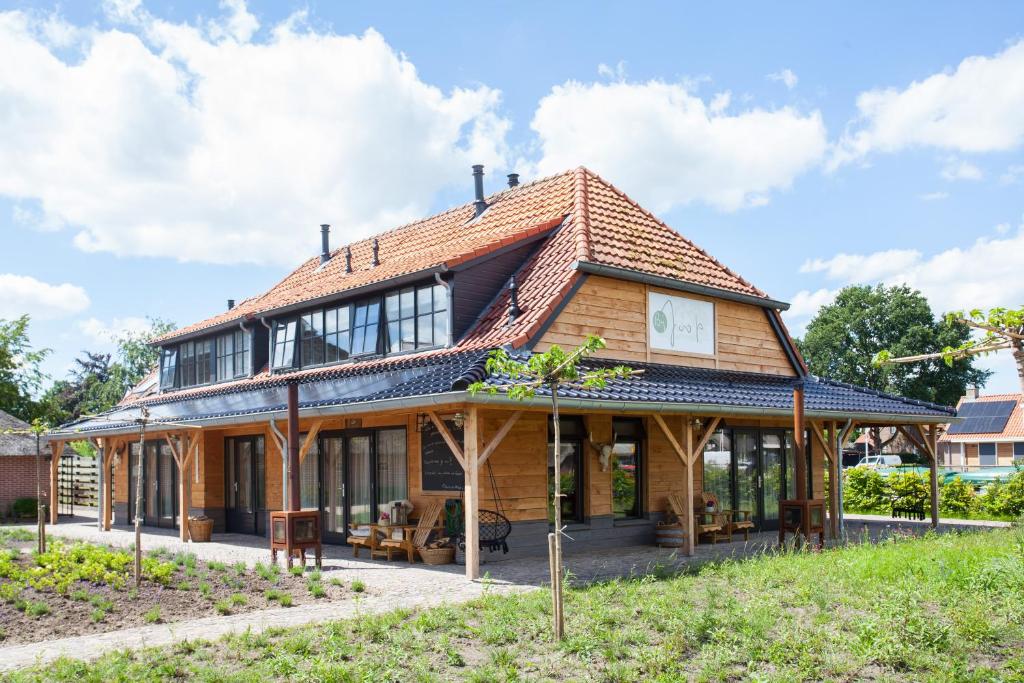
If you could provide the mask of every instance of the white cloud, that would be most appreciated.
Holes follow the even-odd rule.
[[[828,260],[816,259],[804,263],[801,272],[820,273],[841,285],[883,283],[889,285],[905,284],[924,293],[936,314],[949,311],[1000,306],[1017,307],[1024,301],[1024,278],[1020,277],[1020,264],[1024,262],[1024,222],[1013,232],[996,228],[999,237],[980,237],[967,247],[952,248],[927,256],[915,250],[892,250],[863,254],[840,254]],[[817,309],[813,304],[826,299],[823,289],[813,293],[807,291],[799,292],[793,299],[802,305],[792,307],[788,315],[798,324],[800,318],[813,316]]]
[[[787,68],[767,75],[766,78],[772,81],[783,83],[787,89],[791,90],[798,84],[798,77],[791,69]]]
[[[225,1],[223,17],[195,25],[172,23],[151,16],[137,1],[110,0],[104,5],[108,18],[124,23],[118,28],[83,30],[79,50],[71,58],[43,33],[40,17],[17,11],[0,13],[0,184],[0,195],[39,209],[35,223],[74,229],[74,243],[83,250],[211,262],[266,262],[290,265],[316,252],[319,222],[332,223],[340,243],[427,213],[438,189],[460,183],[471,198],[470,164],[502,164],[507,156],[505,139],[509,124],[499,113],[500,92],[483,85],[444,91],[422,80],[413,64],[372,29],[359,37],[307,30],[300,15],[264,29],[240,0]],[[63,37],[74,32],[53,28],[49,32]]]
[[[538,165],[539,173],[550,173],[581,164],[609,177],[656,213],[691,202],[703,202],[727,211],[766,203],[771,192],[788,188],[796,177],[819,163],[827,149],[826,132],[820,112],[802,113],[790,107],[774,110],[753,108],[736,114],[725,114],[721,97],[708,104],[685,85],[654,81],[643,82],[585,83],[570,81],[553,88],[540,102],[531,124],[539,139],[542,155]]]
[[[923,201],[937,201],[946,199],[949,196],[947,192],[938,191],[936,192],[926,193],[919,195],[919,199]]]
[[[891,88],[870,90],[860,94],[857,101],[859,120],[852,123],[837,145],[830,163],[831,168],[859,159],[873,152],[894,152],[908,147],[923,146],[969,153],[1012,150],[1024,141],[1024,39],[993,56],[972,56],[965,59],[955,69],[934,74],[903,89]]]
[[[115,318],[108,323],[92,317],[84,320],[78,321],[76,325],[79,331],[89,339],[93,345],[103,348],[113,347],[116,340],[129,333],[141,333],[149,330],[153,324],[145,318],[134,317]]]
[[[1000,177],[1000,184],[1005,185],[1011,185],[1020,182],[1024,177],[1024,165],[1010,165],[1007,169]]]
[[[786,312],[787,317],[797,320],[808,319],[814,316],[822,306],[832,303],[839,290],[822,288],[814,291],[803,290],[794,295],[790,303],[790,307]]]
[[[0,275],[0,318],[9,319],[28,314],[34,319],[56,319],[75,314],[87,309],[91,302],[83,288],[67,283],[56,285],[43,282],[33,277],[7,273]]]
[[[965,180],[980,180],[984,177],[982,170],[974,164],[954,157],[947,160],[940,174],[942,178],[948,181]]]

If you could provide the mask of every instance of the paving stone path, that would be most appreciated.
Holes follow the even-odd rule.
[[[547,557],[527,558],[487,562],[480,568],[486,578],[475,582],[466,581],[463,567],[452,565],[430,567],[401,561],[388,562],[353,558],[351,548],[325,545],[323,569],[326,578],[336,577],[347,583],[359,578],[371,594],[344,601],[264,610],[235,615],[207,617],[191,621],[156,625],[0,648],[0,672],[47,662],[62,656],[91,660],[113,650],[164,645],[184,640],[213,639],[231,633],[324,622],[381,613],[400,608],[413,609],[464,602],[481,596],[485,592],[503,594],[539,588],[547,582]],[[674,550],[635,546],[566,554],[566,566],[573,582],[581,583],[646,574],[658,569],[677,569],[689,564],[749,556],[772,550],[777,542],[776,533],[753,534],[749,540],[698,546],[695,557],[687,557]],[[175,533],[148,529],[143,535],[143,549],[166,548],[172,552],[186,550],[207,561],[244,562],[250,565],[270,561],[265,539],[238,534],[217,534],[213,543],[182,544]],[[99,533],[93,520],[79,518],[50,528],[52,535],[127,548],[135,541],[133,531],[123,527]],[[866,533],[873,540],[890,534],[925,533],[929,524],[880,517],[848,515],[846,524],[849,537],[858,541]],[[1002,523],[974,523],[944,520],[939,530],[1006,526]]]

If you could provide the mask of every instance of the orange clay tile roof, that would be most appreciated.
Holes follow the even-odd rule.
[[[499,301],[458,345],[460,349],[523,343],[579,277],[574,262],[583,261],[618,267],[765,299],[765,294],[718,262],[594,173],[582,167],[488,196],[488,210],[475,221],[472,202],[377,235],[380,264],[371,268],[371,237],[351,244],[353,273],[345,273],[344,247],[335,250],[323,268],[318,256],[309,259],[266,293],[244,300],[232,309],[158,338],[158,343],[220,325],[273,312],[278,309],[435,268],[452,267],[561,226],[557,233],[545,242],[519,276],[519,303],[524,312],[511,327],[506,325],[507,301]]]
[[[964,403],[972,401],[986,402],[1001,401],[1017,401],[1002,432],[998,433],[977,433],[943,434],[940,438],[940,442],[964,442],[995,441],[1009,439],[1019,440],[1024,439],[1024,393],[1011,393],[1009,394],[997,394],[982,396],[977,399],[964,400],[962,397],[957,406],[958,410]]]

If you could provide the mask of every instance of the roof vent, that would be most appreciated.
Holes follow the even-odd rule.
[[[320,224],[322,245],[320,260],[321,264],[326,263],[330,258],[329,235],[329,231],[330,227],[329,224]]]
[[[483,185],[484,165],[472,165],[474,181],[475,195],[475,216],[478,217],[487,209],[487,204],[484,198],[484,189]]]
[[[377,238],[374,238],[372,242],[372,257],[371,266],[374,267],[378,266],[380,264],[379,255],[379,242]]]
[[[352,273],[352,254],[350,246],[345,246],[345,273]]]
[[[519,185],[519,173],[511,173],[507,175],[508,187],[511,188],[515,187]]]
[[[227,308],[228,310],[232,310],[235,306],[235,300],[233,299],[228,299],[227,302]]]
[[[509,324],[512,324],[521,313],[521,310],[518,304],[518,286],[515,279],[515,276],[511,276],[508,283],[509,299],[509,306],[508,310],[509,320]]]

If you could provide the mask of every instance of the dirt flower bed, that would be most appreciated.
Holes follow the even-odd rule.
[[[313,569],[292,573],[279,566],[259,564],[250,569],[243,561],[232,565],[213,561],[203,562],[190,553],[172,554],[160,548],[144,556],[142,586],[134,587],[132,552],[86,543],[51,540],[46,553],[37,554],[34,534],[0,531],[0,647],[160,623],[345,599],[365,590],[361,582],[346,586],[336,579],[329,580]]]

